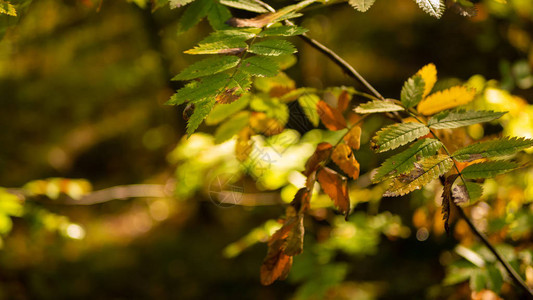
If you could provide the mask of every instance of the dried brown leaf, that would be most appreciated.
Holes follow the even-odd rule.
[[[252,27],[261,28],[267,25],[279,17],[279,14],[275,13],[265,13],[253,18],[245,19],[240,18],[236,18],[234,17],[229,19],[226,23],[231,26],[234,27]]]
[[[317,110],[320,118],[323,124],[330,130],[334,131],[343,129],[347,127],[346,121],[340,111],[332,107],[322,100],[317,103]]]
[[[302,173],[306,176],[309,177],[313,172],[317,170],[321,162],[322,162],[328,159],[333,149],[331,144],[324,142],[319,144],[318,145],[315,151],[311,157],[310,157],[306,163],[305,169]]]
[[[353,126],[347,134],[345,135],[344,140],[347,145],[352,148],[357,150],[360,148],[360,144],[361,134],[362,131],[360,126]]]
[[[347,188],[347,181],[340,175],[336,172],[324,166],[318,173],[317,177],[320,184],[325,193],[333,200],[334,204],[339,210],[339,211],[347,216],[349,212],[350,208],[350,203],[349,196]]]
[[[353,154],[352,150],[348,145],[344,144],[340,144],[335,147],[331,156],[332,160],[349,176],[354,179],[356,179],[359,177],[360,165],[356,160]]]
[[[338,99],[337,106],[337,110],[341,112],[343,112],[348,108],[351,98],[352,98],[350,94],[345,90],[343,90],[339,96]]]
[[[445,180],[442,196],[442,208],[441,212],[443,216],[444,223],[444,227],[447,233],[449,233],[449,222],[450,216],[451,202],[453,201],[452,192],[452,187],[454,182],[457,178],[459,174],[453,174],[455,175],[448,176]]]
[[[233,102],[239,99],[242,95],[243,94],[237,94],[235,93],[238,88],[236,87],[234,88],[225,90],[225,91],[217,95],[216,100],[219,103],[224,104],[228,104]]]

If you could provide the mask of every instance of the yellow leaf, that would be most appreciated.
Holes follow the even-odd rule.
[[[418,108],[418,112],[424,115],[432,115],[438,112],[448,109],[463,105],[469,102],[474,98],[475,94],[475,90],[462,86],[456,86],[445,90],[434,93],[419,103]]]
[[[359,163],[356,160],[353,154],[352,150],[348,145],[344,144],[340,144],[335,147],[331,156],[332,160],[349,176],[355,180],[359,177],[359,173],[360,167]]]
[[[356,150],[360,148],[361,128],[360,126],[353,126],[347,134],[345,135],[344,140],[347,145]]]
[[[417,75],[421,76],[424,81],[425,85],[424,92],[422,98],[424,98],[430,93],[434,86],[437,80],[437,71],[435,66],[432,62],[419,70],[415,75],[416,76]]]

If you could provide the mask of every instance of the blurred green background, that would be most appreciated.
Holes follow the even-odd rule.
[[[88,207],[35,202],[31,208],[36,219],[15,219],[13,231],[4,241],[0,256],[0,299],[274,299],[326,297],[330,299],[457,299],[468,294],[440,284],[445,275],[442,265],[448,257],[443,252],[457,245],[453,238],[440,235],[424,239],[416,237],[411,218],[415,209],[408,198],[388,199],[371,215],[355,212],[348,224],[336,226],[341,240],[320,244],[315,241],[326,229],[327,221],[311,223],[304,254],[296,258],[290,279],[265,288],[259,284],[259,267],[266,252],[265,243],[255,244],[235,257],[226,247],[259,226],[260,230],[249,238],[259,240],[270,229],[263,223],[283,214],[283,206],[233,207],[223,208],[212,203],[206,193],[197,193],[187,199],[140,199],[118,200]],[[149,8],[124,1],[64,1],[41,0],[32,2],[16,26],[9,29],[0,44],[0,186],[19,187],[32,180],[51,177],[86,178],[96,190],[118,185],[141,183],[165,183],[173,178],[174,166],[167,157],[184,135],[183,107],[170,107],[163,104],[181,84],[169,79],[198,58],[182,54],[209,33],[207,21],[181,35],[177,35],[177,22],[184,8],[171,10],[166,6],[152,13]],[[500,81],[502,87],[530,101],[533,97],[533,3],[529,0],[509,0],[507,5],[490,0],[480,3],[478,17],[463,18],[448,10],[440,21],[425,14],[410,0],[380,0],[366,13],[357,12],[345,3],[309,10],[296,22],[310,30],[309,35],[327,45],[350,63],[386,97],[398,97],[403,81],[429,62],[436,63],[440,79],[451,81],[464,80],[475,74]],[[325,57],[295,38],[298,63],[287,71],[299,86],[324,87],[342,85],[360,87]],[[54,229],[62,215],[83,226],[83,235],[64,234]],[[272,1],[273,7],[281,7],[291,2]],[[325,292],[329,287],[344,280],[337,290]],[[200,131],[213,132],[214,128],[203,125]],[[367,211],[369,204],[363,204],[355,210]],[[235,15],[249,16],[241,11],[234,10]],[[344,234],[357,230],[357,236]]]

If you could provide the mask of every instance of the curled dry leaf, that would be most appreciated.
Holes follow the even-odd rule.
[[[360,165],[356,160],[353,154],[352,150],[348,145],[344,144],[340,144],[335,147],[331,156],[332,160],[348,175],[355,180],[359,177]]]
[[[346,121],[340,111],[332,107],[322,100],[317,103],[317,110],[320,118],[324,125],[330,130],[334,131],[343,129],[347,127]]]
[[[305,165],[305,169],[302,173],[307,177],[308,177],[319,168],[321,162],[327,160],[330,156],[332,152],[332,145],[328,143],[324,142],[319,144],[313,154],[308,160]]]
[[[279,279],[281,280],[286,279],[292,265],[293,257],[287,255],[283,253],[282,246],[285,242],[284,240],[276,240],[271,244],[269,244],[269,249],[266,257],[260,269],[260,276],[261,284],[266,285],[272,284],[275,280]]]
[[[252,151],[253,147],[253,141],[250,139],[253,132],[252,131],[250,127],[245,127],[239,132],[237,140],[235,146],[235,154],[237,159],[242,162],[246,160],[249,156]]]
[[[458,177],[458,173],[453,175],[449,176],[445,179],[442,196],[442,208],[441,212],[443,216],[444,223],[444,227],[446,232],[449,233],[449,224],[451,205],[452,200],[453,202],[452,189],[453,184]]]
[[[362,131],[360,126],[353,126],[347,134],[345,135],[344,140],[347,145],[352,148],[357,150],[360,148],[360,144],[361,134]]]
[[[348,107],[351,99],[351,95],[345,90],[343,90],[339,96],[338,99],[337,106],[337,110],[341,112],[344,112]]]
[[[339,210],[342,213],[347,217],[350,209],[350,203],[349,196],[347,188],[347,181],[343,177],[333,170],[325,167],[318,172],[317,179],[325,193],[333,200],[334,204]]]

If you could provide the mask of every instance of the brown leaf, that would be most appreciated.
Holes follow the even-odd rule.
[[[457,178],[459,175],[457,174],[453,174],[455,175],[448,176],[445,180],[442,196],[442,208],[441,213],[443,214],[444,226],[446,232],[449,233],[449,222],[450,216],[451,202],[453,201],[452,192],[452,187],[454,182]]]
[[[317,177],[320,184],[325,193],[333,200],[334,204],[339,210],[339,211],[347,216],[349,212],[350,208],[350,203],[346,180],[340,175],[336,172],[324,166],[318,173]]]
[[[361,131],[361,127],[359,126],[353,126],[347,134],[345,135],[344,140],[347,145],[352,148],[358,150],[360,147]]]
[[[237,18],[233,17],[229,19],[226,23],[231,26],[234,27],[252,27],[261,28],[267,25],[279,17],[279,13],[266,13],[256,17],[247,19]]]
[[[239,132],[235,146],[235,154],[237,159],[242,162],[246,160],[249,156],[253,149],[253,141],[250,139],[253,132],[252,131],[250,127],[245,127]]]
[[[339,96],[338,99],[337,106],[337,110],[341,112],[344,112],[348,107],[351,99],[351,95],[345,90],[343,90]]]
[[[282,246],[285,242],[284,240],[275,240],[269,248],[267,255],[260,269],[260,276],[261,284],[265,285],[269,285],[278,279],[282,280],[286,278],[289,272],[292,265],[292,256],[289,256],[283,253]]]
[[[344,144],[340,144],[335,147],[331,156],[332,159],[335,163],[338,166],[348,175],[352,178],[356,180],[359,176],[360,166],[356,160],[353,154],[352,150],[348,145]]]
[[[188,121],[194,112],[195,106],[193,103],[188,103],[183,112],[183,119],[186,121]]]
[[[284,249],[284,254],[291,256],[294,256],[302,253],[303,251],[304,228],[303,223],[303,215],[299,214],[296,219],[288,235]]]
[[[329,129],[334,131],[343,129],[347,127],[346,121],[341,113],[337,109],[333,108],[323,101],[319,101],[317,104],[317,110],[320,118],[323,124]]]
[[[262,133],[266,136],[276,135],[283,131],[284,127],[280,122],[272,118],[268,117],[265,113],[261,112],[254,112],[250,118],[250,125],[255,132]]]
[[[236,87],[234,88],[225,90],[225,91],[217,95],[216,100],[219,103],[224,104],[228,104],[233,102],[240,98],[243,95],[241,94],[237,94],[235,93],[238,88]]]
[[[291,203],[291,207],[293,207],[298,214],[302,214],[309,208],[310,194],[309,189],[304,187],[298,190],[294,198]]]
[[[318,145],[315,151],[311,157],[307,160],[306,164],[305,169],[302,173],[307,177],[309,177],[313,172],[317,170],[321,162],[322,162],[328,159],[331,154],[332,150],[332,145],[328,143],[324,142],[319,144]]]

